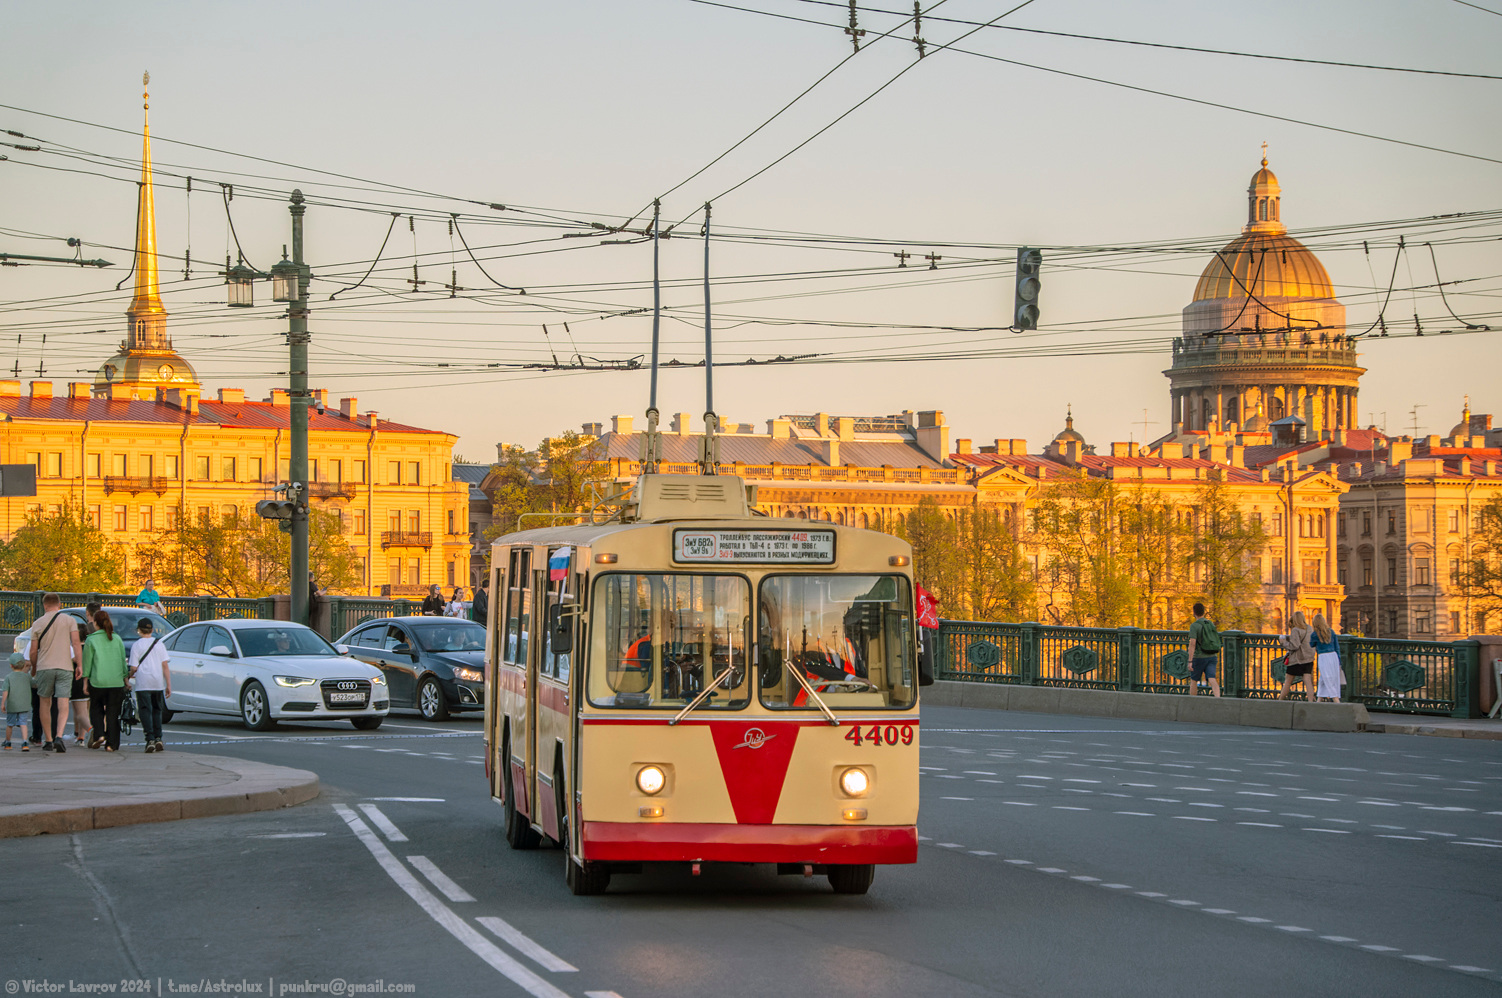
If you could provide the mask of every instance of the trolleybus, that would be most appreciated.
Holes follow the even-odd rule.
[[[919,675],[910,546],[898,537],[827,523],[758,516],[739,477],[646,475],[611,522],[529,529],[499,537],[493,543],[487,644],[486,769],[493,798],[504,807],[505,838],[513,849],[530,849],[547,839],[565,851],[567,883],[575,894],[599,894],[615,873],[636,873],[650,863],[711,864],[775,864],[779,873],[827,876],[836,893],[865,893],[878,865],[917,861]]]

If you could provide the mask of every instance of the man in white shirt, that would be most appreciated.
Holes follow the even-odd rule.
[[[154,634],[154,625],[152,619],[143,616],[138,623],[138,637],[129,654],[129,674],[134,682],[138,716],[142,725],[146,753],[163,752],[162,729],[167,697],[171,692],[171,681],[167,651],[160,641],[162,636]]]

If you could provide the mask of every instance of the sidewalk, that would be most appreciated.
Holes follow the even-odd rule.
[[[35,748],[26,754],[16,748],[0,754],[0,838],[70,832],[132,824],[251,812],[291,806],[317,797],[320,791],[316,773],[216,756],[176,752],[145,754],[139,751],[112,753],[71,748],[65,754],[44,753]]]
[[[1502,741],[1502,718],[1461,719],[1444,717],[1378,712],[1372,711],[1366,727],[1366,731],[1395,734],[1421,735]]]

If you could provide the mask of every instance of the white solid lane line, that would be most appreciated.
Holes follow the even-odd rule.
[[[407,856],[409,864],[421,873],[452,902],[474,902],[476,899],[445,874],[430,860],[423,856]]]
[[[505,942],[549,971],[558,972],[577,972],[577,968],[563,960],[499,917],[481,917],[476,920]]]
[[[398,886],[406,893],[437,923],[494,969],[537,998],[569,998],[567,994],[542,978],[496,946],[446,906],[420,883],[351,809],[341,804],[334,804],[335,810]]]
[[[388,796],[367,798],[372,801],[397,802],[445,802],[444,798],[420,797]]]
[[[357,806],[363,811],[373,824],[377,826],[388,841],[395,843],[408,841],[407,837],[384,815],[376,805],[363,803]]]

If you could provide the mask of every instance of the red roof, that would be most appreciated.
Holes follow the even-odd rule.
[[[0,411],[15,419],[109,422],[212,424],[261,428],[286,428],[290,426],[290,406],[253,401],[226,403],[202,399],[197,415],[188,415],[183,410],[164,402],[61,397],[43,398],[9,396],[0,398]],[[369,433],[368,417],[346,418],[336,410],[327,410],[322,414],[309,409],[309,430]],[[381,419],[377,427],[379,431],[439,434],[443,432]]]

